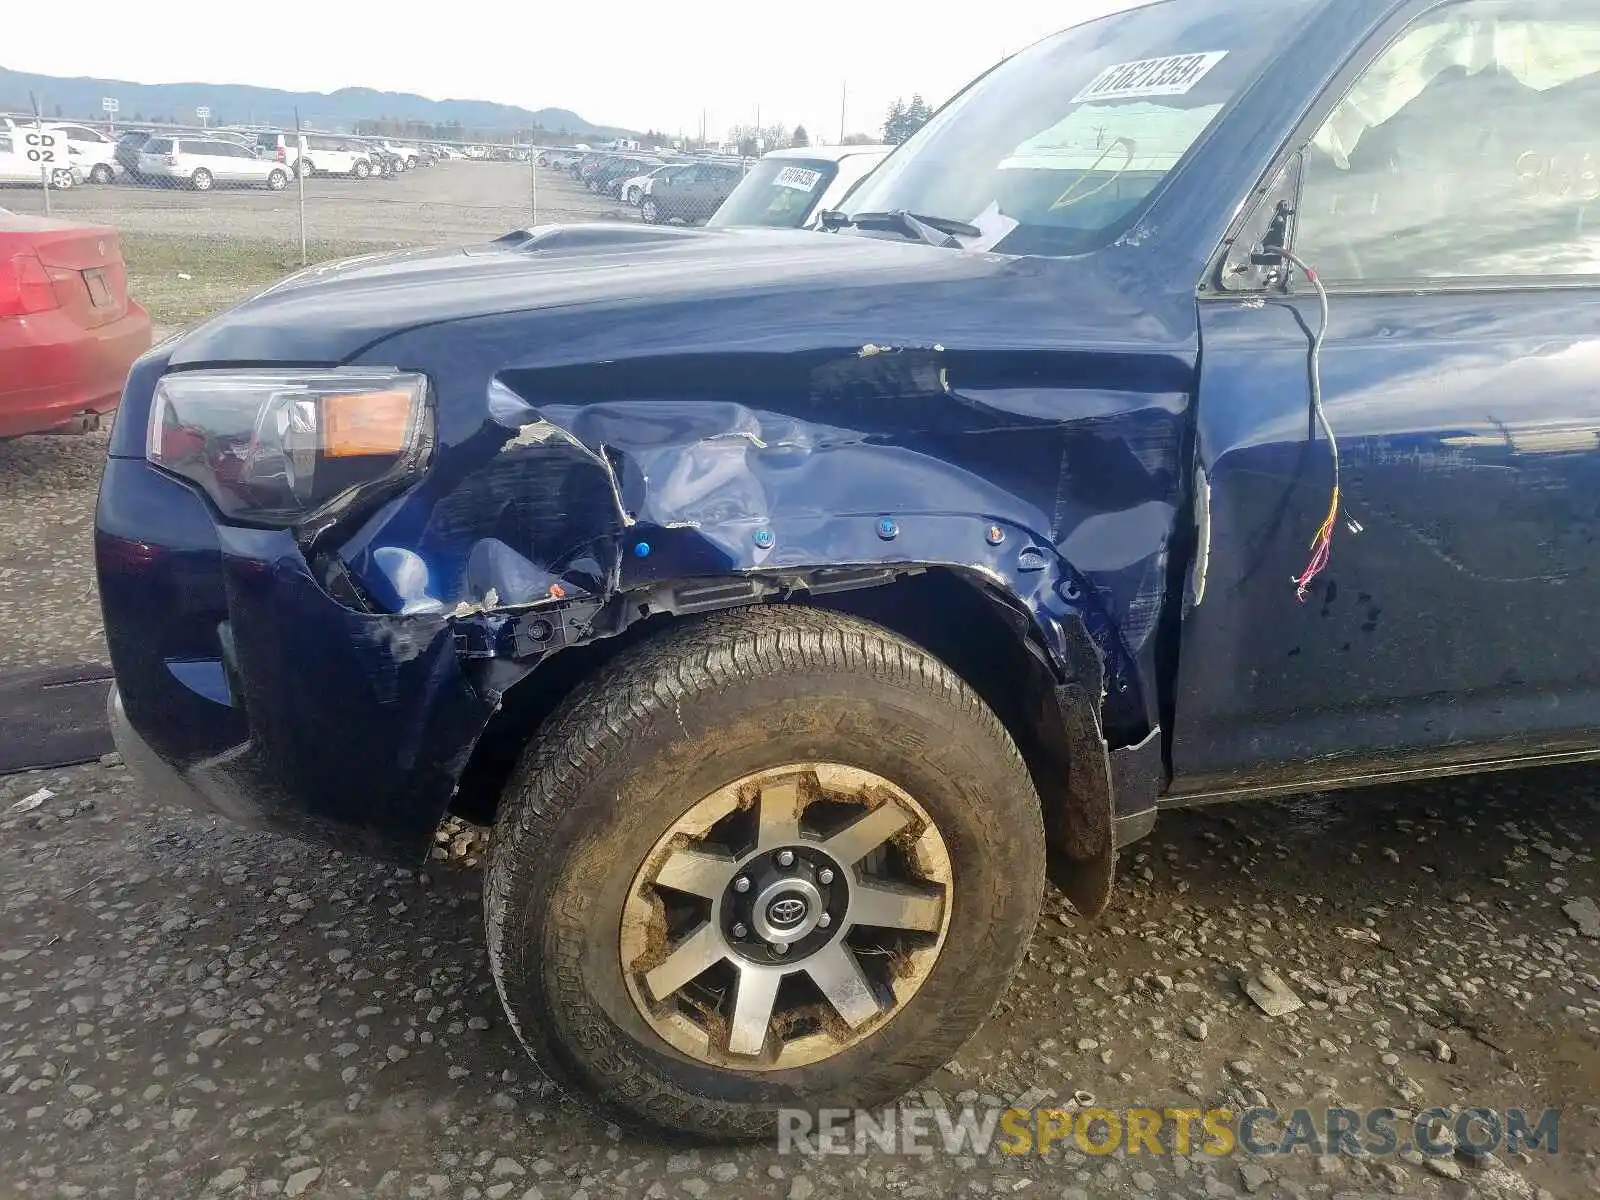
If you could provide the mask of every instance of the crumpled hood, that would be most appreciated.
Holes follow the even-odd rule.
[[[172,366],[192,366],[225,361],[332,363],[350,359],[375,340],[421,326],[497,314],[556,309],[575,311],[631,310],[766,293],[913,285],[934,287],[992,275],[1009,261],[998,256],[959,253],[904,241],[781,230],[707,230],[608,223],[521,231],[480,246],[377,254],[311,267],[187,333],[173,348]]]

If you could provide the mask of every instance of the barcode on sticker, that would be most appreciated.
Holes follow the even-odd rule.
[[[777,186],[806,191],[811,191],[821,177],[821,173],[817,171],[798,167],[788,167],[779,173],[775,181]]]
[[[1099,100],[1182,95],[1191,90],[1227,55],[1226,51],[1167,56],[1113,65],[1106,68],[1073,98],[1072,103]]]

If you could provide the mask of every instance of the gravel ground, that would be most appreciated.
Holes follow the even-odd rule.
[[[34,667],[64,666],[107,661],[92,562],[93,509],[106,448],[107,432],[80,436],[42,436],[0,441],[0,630],[0,673]]]
[[[1053,893],[1025,968],[993,1021],[916,1099],[937,1106],[1058,1100],[1086,1090],[1105,1106],[1230,1105],[1561,1106],[1560,1153],[1479,1163],[1322,1158],[1088,1157],[1074,1150],[1039,1157],[796,1157],[769,1147],[699,1149],[625,1136],[539,1083],[502,1020],[484,964],[476,868],[483,832],[457,825],[425,872],[397,871],[164,806],[136,791],[114,763],[0,779],[0,1194],[49,1197],[360,1196],[493,1198],[773,1196],[992,1196],[1581,1197],[1600,1187],[1600,942],[1582,937],[1561,905],[1600,893],[1600,870],[1590,852],[1600,825],[1600,775],[1571,769],[1277,804],[1172,814],[1151,841],[1129,851],[1112,912],[1087,926]],[[1268,1018],[1239,989],[1266,962],[1309,1003],[1286,1017]],[[10,810],[43,787],[55,793],[30,812]]]
[[[306,182],[306,236],[310,241],[359,242],[412,246],[478,240],[534,223],[534,190],[528,164],[448,160],[386,181],[314,177]],[[51,195],[52,214],[104,223],[132,233],[276,242],[297,248],[301,235],[296,188],[277,193],[260,188],[227,188],[200,194],[187,189],[117,183],[85,186]],[[586,193],[562,171],[537,170],[538,221],[549,223],[636,216],[635,210],[615,200]],[[0,205],[21,212],[42,212],[43,193],[37,190],[9,189],[0,193]]]
[[[487,831],[448,822],[425,872],[397,871],[172,808],[136,791],[116,762],[0,779],[0,1197],[375,1196],[509,1200],[620,1197],[1048,1196],[1055,1197],[1578,1197],[1600,1192],[1600,929],[1583,902],[1600,900],[1600,770],[1570,768],[1167,815],[1153,838],[1126,851],[1113,910],[1091,926],[1052,893],[1024,970],[986,1030],[915,1099],[935,1107],[1083,1099],[1114,1108],[1228,1105],[1561,1108],[1560,1155],[1464,1160],[1087,1155],[804,1158],[761,1147],[717,1151],[625,1136],[538,1082],[503,1022],[484,964],[477,886]],[[88,543],[104,435],[0,443],[0,671],[104,659]],[[171,195],[130,188],[84,189],[65,199],[149,232],[278,236],[281,198],[260,194]],[[503,231],[521,218],[470,230],[406,224],[426,208],[373,202],[380,189],[470,187],[501,179],[509,213],[525,167],[453,162],[392,184],[312,184],[330,215],[350,192],[348,222],[325,236],[359,240],[369,232],[428,242]],[[1271,1018],[1241,988],[1268,964],[1306,1006]]]

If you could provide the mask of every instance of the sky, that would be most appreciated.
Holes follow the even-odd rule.
[[[786,4],[705,0],[683,5],[640,0],[588,4],[478,0],[447,6],[360,3],[343,0],[282,0],[220,8],[211,0],[143,0],[136,4],[98,0],[87,37],[49,4],[8,5],[0,65],[26,72],[168,82],[239,83],[321,93],[351,86],[572,110],[590,123],[695,134],[705,113],[708,134],[719,136],[736,124],[786,125],[804,124],[817,140],[838,141],[843,91],[848,132],[877,133],[891,100],[919,92],[935,106],[1000,58],[1068,25],[1132,5],[1134,0],[990,0],[982,5]]]

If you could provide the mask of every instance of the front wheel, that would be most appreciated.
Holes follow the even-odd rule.
[[[90,178],[92,182],[103,185],[113,183],[115,176],[115,171],[108,163],[95,164],[90,173]]]
[[[272,170],[265,181],[269,190],[282,191],[288,186],[288,174],[282,170]]]
[[[357,160],[354,164],[352,173],[356,179],[363,180],[368,179],[371,174],[371,165],[365,160]]]
[[[643,199],[641,207],[642,218],[646,223],[655,224],[660,223],[661,216],[657,201],[652,197],[648,196]]]
[[[884,1106],[949,1060],[985,1019],[1018,966],[1038,919],[1045,859],[1039,800],[1016,746],[996,715],[945,665],[889,631],[848,616],[801,608],[746,610],[685,624],[621,656],[570,700],[524,755],[502,799],[485,893],[491,968],[514,1028],[541,1068],[591,1102],[631,1123],[717,1137],[770,1135],[777,1109]]]
[[[213,178],[210,172],[204,169],[197,169],[191,177],[191,185],[195,191],[209,191],[213,185]]]
[[[51,186],[57,190],[69,190],[75,185],[76,179],[70,169],[57,169],[52,172],[51,179]]]

